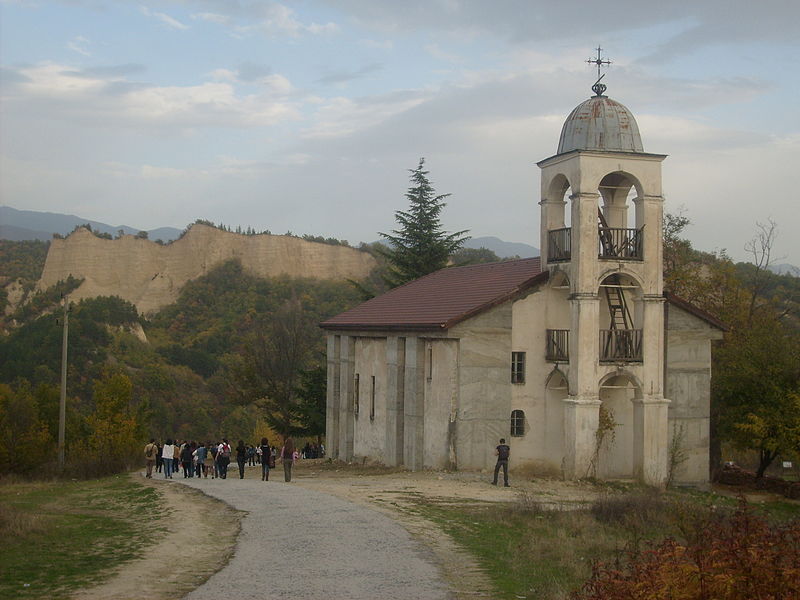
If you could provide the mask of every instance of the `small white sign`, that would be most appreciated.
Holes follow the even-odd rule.
[[[782,466],[783,464],[783,468],[788,469],[792,468],[792,462],[790,461],[783,461]]]

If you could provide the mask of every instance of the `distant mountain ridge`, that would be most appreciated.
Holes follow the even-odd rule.
[[[470,238],[465,244],[465,247],[474,249],[485,248],[494,252],[498,257],[503,258],[518,256],[521,258],[529,258],[536,257],[540,255],[539,249],[529,244],[518,242],[508,242],[492,236]]]
[[[121,229],[125,235],[134,235],[143,230],[125,225],[114,226],[73,215],[25,210],[20,210],[7,206],[0,206],[0,238],[14,241],[31,240],[49,241],[54,233],[65,236],[72,232],[76,226],[90,224],[93,230],[116,236]],[[180,229],[169,227],[163,227],[147,231],[150,240],[160,239],[166,242],[177,239],[181,233]]]

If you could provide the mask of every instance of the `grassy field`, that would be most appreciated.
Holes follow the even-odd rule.
[[[0,570],[0,598],[64,598],[77,589],[103,580],[116,565],[137,556],[144,546],[162,531],[158,491],[136,483],[126,476],[121,475],[90,481],[0,484],[0,534],[4,540],[2,566]]]
[[[553,600],[567,598],[572,590],[578,589],[591,576],[593,560],[611,561],[624,558],[626,550],[645,547],[649,543],[670,536],[680,539],[706,511],[733,509],[738,502],[732,498],[697,492],[672,492],[665,494],[634,488],[628,491],[613,491],[587,509],[544,510],[539,504],[523,494],[517,503],[507,506],[485,503],[455,503],[450,499],[432,500],[410,495],[415,511],[438,524],[458,543],[474,555],[493,583],[499,598],[535,598],[539,600]],[[777,501],[759,505],[759,510],[780,521],[800,516],[800,503]]]

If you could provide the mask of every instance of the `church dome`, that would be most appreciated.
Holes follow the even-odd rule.
[[[644,152],[637,124],[631,112],[623,105],[605,96],[597,95],[583,102],[572,111],[564,123],[559,141],[558,154],[569,152],[575,150],[587,150],[617,152]]]

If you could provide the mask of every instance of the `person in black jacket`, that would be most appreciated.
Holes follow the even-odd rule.
[[[505,443],[505,439],[501,437],[500,443],[495,450],[495,455],[497,456],[497,460],[494,471],[494,476],[493,485],[497,485],[499,471],[502,466],[503,469],[505,487],[509,487],[508,476],[508,464],[510,453],[510,447]]]
[[[239,469],[240,479],[244,479],[245,468],[247,459],[247,449],[243,441],[244,440],[239,440],[236,450],[236,457]]]

